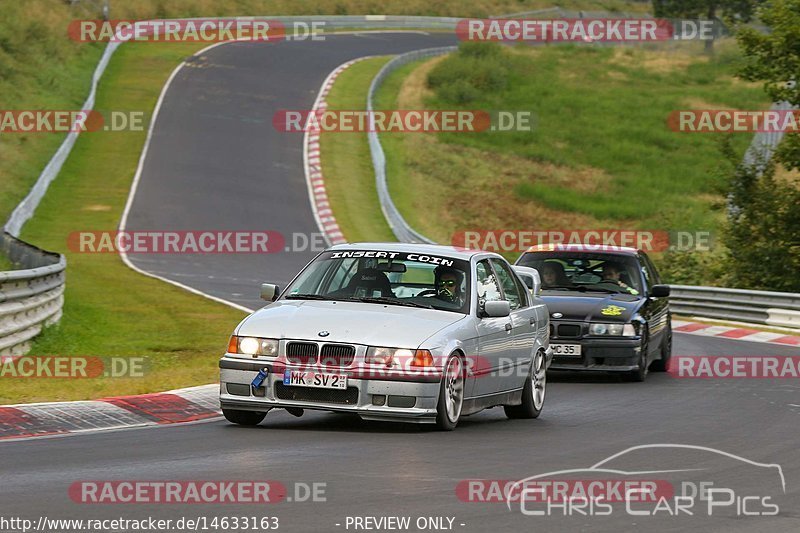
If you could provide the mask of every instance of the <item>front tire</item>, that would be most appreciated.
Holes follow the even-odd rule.
[[[642,338],[637,368],[629,373],[628,380],[634,382],[644,382],[648,373],[647,350],[648,352],[648,337],[646,332],[644,332]]]
[[[222,409],[222,413],[227,420],[235,424],[247,426],[257,426],[266,416],[267,412],[260,412],[226,409]]]
[[[665,333],[665,336],[661,348],[661,358],[658,360],[653,362],[650,369],[655,372],[664,372],[668,370],[670,360],[672,351],[672,332],[670,326]]]
[[[541,351],[537,351],[532,362],[530,374],[525,383],[522,394],[522,403],[519,405],[504,405],[504,410],[507,417],[511,419],[531,419],[538,418],[543,408],[546,390],[546,369],[545,354]]]
[[[463,404],[465,377],[465,368],[462,358],[457,354],[452,354],[448,359],[445,365],[439,395],[437,410],[436,425],[440,430],[447,431],[452,431],[457,425],[459,421]]]

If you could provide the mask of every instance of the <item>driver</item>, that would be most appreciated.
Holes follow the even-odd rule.
[[[603,264],[602,271],[602,281],[615,284],[632,294],[638,294],[638,291],[624,283],[621,279],[621,275],[624,270],[620,264],[615,262],[607,262]]]
[[[444,301],[461,304],[462,302],[462,286],[463,275],[461,271],[450,267],[439,266],[434,270],[436,297]]]

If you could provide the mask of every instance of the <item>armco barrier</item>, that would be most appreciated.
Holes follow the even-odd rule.
[[[10,356],[21,355],[28,351],[31,339],[40,333],[43,327],[55,323],[60,319],[62,311],[66,261],[62,255],[44,251],[21,241],[6,232],[0,238],[0,252],[14,263],[20,265],[23,269],[4,272],[0,272],[0,356]]]
[[[386,171],[386,158],[376,131],[369,131],[368,140],[376,178],[376,186],[382,211],[392,231],[398,240],[402,242],[423,243],[436,243],[412,229],[405,221],[393,202],[388,190]],[[367,103],[367,109],[370,113],[373,109],[374,94],[389,74],[401,66],[419,59],[441,55],[455,51],[457,47],[451,46],[418,50],[397,56],[384,65],[372,81],[368,92]]]
[[[800,329],[800,294],[710,287],[671,285],[670,303],[672,312],[676,314],[704,317]]]

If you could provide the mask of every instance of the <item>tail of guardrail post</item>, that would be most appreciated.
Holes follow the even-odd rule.
[[[21,355],[29,351],[31,340],[41,332],[44,326],[56,323],[61,317],[64,299],[65,274],[66,260],[63,255],[45,251],[19,240],[5,231],[0,238],[0,250],[15,264],[21,265],[22,269],[4,272],[0,272],[0,357]]]

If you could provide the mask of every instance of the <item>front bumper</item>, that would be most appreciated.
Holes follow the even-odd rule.
[[[641,339],[637,337],[622,339],[618,338],[606,339],[594,337],[590,338],[570,339],[551,339],[551,344],[576,344],[581,346],[581,356],[569,356],[555,355],[551,366],[552,370],[623,372],[637,370],[641,349]]]
[[[416,376],[372,375],[356,369],[336,368],[325,368],[326,372],[348,375],[348,391],[288,386],[283,385],[283,373],[286,368],[296,368],[277,361],[252,361],[224,356],[220,361],[220,404],[223,409],[232,409],[265,412],[271,409],[289,407],[356,414],[366,420],[404,420],[410,422],[431,422],[435,421],[440,382],[440,375],[433,374]],[[268,375],[258,390],[250,385],[262,368]]]

